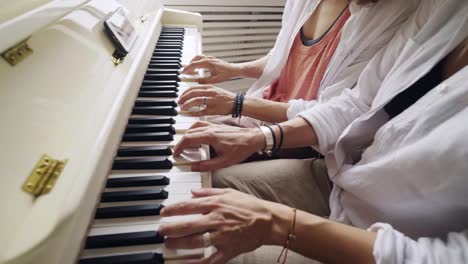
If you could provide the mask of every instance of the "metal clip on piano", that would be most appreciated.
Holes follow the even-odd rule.
[[[185,152],[182,158],[172,158],[172,149],[186,129],[198,119],[178,114],[177,97],[182,91],[195,83],[184,82],[178,72],[179,68],[197,54],[201,54],[201,33],[202,17],[198,14],[165,9],[159,0],[33,0],[16,0],[3,2],[0,7],[0,118],[2,125],[0,132],[0,166],[2,170],[0,189],[0,263],[64,264],[68,263],[99,264],[136,263],[142,264],[171,263],[203,255],[203,250],[172,251],[164,247],[164,239],[158,232],[159,223],[179,220],[182,218],[161,218],[158,213],[164,205],[191,197],[190,188],[211,186],[209,173],[190,172],[190,162],[208,158],[207,147]],[[135,34],[123,57],[103,24],[118,10],[124,15],[117,23],[118,35]]]

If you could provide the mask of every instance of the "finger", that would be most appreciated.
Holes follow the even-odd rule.
[[[209,134],[201,133],[191,133],[189,134],[185,134],[174,148],[174,153],[172,154],[176,157],[180,156],[180,152],[181,154],[185,149],[190,148],[198,147],[200,145],[205,144],[209,145],[212,140],[212,139]]]
[[[177,238],[192,236],[196,234],[198,235],[208,230],[212,230],[217,226],[219,226],[219,223],[213,221],[209,221],[205,215],[196,220],[181,222],[176,222],[163,224],[159,226],[159,233],[164,236],[168,237]]]
[[[197,55],[195,56],[191,59],[190,63],[201,60],[207,57],[203,55]]]
[[[204,243],[202,235],[200,233],[196,234],[182,237],[169,237],[165,239],[165,243],[166,247],[174,249],[191,249],[200,248],[204,247]]]
[[[219,207],[219,205],[215,203],[209,197],[205,198],[198,198],[179,202],[166,206],[159,212],[162,217],[168,217],[173,216],[195,214],[206,214],[210,212]],[[176,222],[178,223],[168,224],[168,226],[176,226],[176,224],[190,223],[197,222],[207,222],[207,220],[203,221],[195,220],[197,221]],[[171,234],[163,233],[168,236]],[[165,224],[161,226],[166,226]],[[206,231],[205,229],[201,231]]]
[[[202,55],[198,55],[194,57],[193,57],[189,63],[187,65],[186,63],[182,64],[183,69],[179,70],[180,73],[187,74],[195,74],[196,72],[195,70],[187,71],[185,68],[191,64],[191,63],[202,60],[202,59],[206,58],[206,57]]]
[[[195,89],[191,90],[185,92],[187,93],[182,94],[179,99],[177,103],[182,104],[186,101],[193,98],[200,97],[211,97],[215,95],[215,93],[213,90],[199,89]]]
[[[190,129],[185,132],[186,134],[197,133],[202,133],[206,131],[209,127],[207,126],[202,126],[204,127],[200,127],[192,128]]]
[[[220,79],[216,76],[211,76],[207,77],[199,78],[195,81],[198,82],[200,84],[212,84],[219,83],[220,81]]]
[[[203,97],[194,97],[196,98],[192,98],[186,101],[182,104],[181,109],[183,111],[185,111],[193,107],[199,106],[204,104],[205,102],[205,98]],[[208,101],[208,98],[206,98],[206,101]]]
[[[198,111],[194,111],[186,112],[186,115],[193,117],[200,117],[209,115],[208,109],[206,107]]]
[[[203,172],[216,170],[227,167],[233,164],[233,163],[230,158],[229,158],[225,156],[217,156],[216,158],[208,160],[204,160],[197,163],[198,168],[198,172],[199,171]],[[192,170],[194,165],[196,164],[192,164]]]
[[[197,128],[211,126],[215,124],[209,122],[203,121],[198,121],[194,123],[189,129],[189,130]]]
[[[206,258],[194,260],[190,260],[185,263],[189,264],[219,264],[226,263],[229,259],[226,255],[222,250],[219,250],[210,256]]]
[[[183,69],[182,73],[184,74],[185,73],[191,72],[197,69],[208,69],[211,73],[214,69],[210,61],[205,59],[201,59],[203,60],[195,61],[191,63]]]
[[[194,85],[196,86],[192,86],[187,89],[183,92],[181,94],[179,98],[179,104],[180,102],[181,104],[181,100],[180,99],[184,97],[184,95],[185,95],[191,91],[196,90],[206,90],[208,88],[214,87],[210,85]]]
[[[206,197],[220,195],[224,194],[230,191],[230,189],[223,188],[196,188],[198,189],[193,189],[191,190],[192,194],[193,197],[196,198]]]

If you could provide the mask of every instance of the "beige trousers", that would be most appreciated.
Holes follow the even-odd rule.
[[[324,161],[319,159],[281,159],[273,160],[252,162],[235,165],[224,169],[219,170],[213,173],[213,186],[219,188],[233,188],[253,195],[262,199],[280,203],[317,215],[327,217],[330,212],[328,200],[331,190],[331,186]],[[231,264],[276,263],[276,259],[280,253],[282,247],[272,246],[264,246],[252,252],[241,255],[230,261]],[[290,251],[287,263],[306,264],[319,263]]]
[[[234,165],[224,169],[219,170],[213,173],[213,187],[220,188],[232,188],[253,195],[262,199],[287,205],[311,213],[321,216],[328,216],[330,212],[328,200],[331,190],[331,186],[324,161],[319,159],[279,159],[273,160],[251,162]]]

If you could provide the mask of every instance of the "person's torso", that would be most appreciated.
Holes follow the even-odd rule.
[[[264,98],[275,101],[284,102],[294,99],[315,100],[323,77],[328,65],[334,54],[340,41],[342,29],[344,25],[350,16],[349,8],[346,8],[322,37],[312,41],[305,40],[300,31],[296,36],[286,64],[281,72],[279,79],[272,84],[264,93]]]

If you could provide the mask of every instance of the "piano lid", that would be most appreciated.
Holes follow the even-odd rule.
[[[76,230],[76,226],[84,229],[91,215],[80,215],[82,211],[92,212],[102,182],[110,166],[120,135],[115,135],[114,128],[127,119],[125,109],[130,109],[146,67],[146,60],[151,54],[159,34],[161,15],[163,11],[161,2],[154,0],[135,0],[131,1],[109,0],[69,0],[65,1],[51,1],[24,14],[0,24],[0,41],[2,49],[29,36],[27,43],[34,53],[13,67],[0,56],[0,150],[0,165],[2,172],[0,187],[0,263],[71,263],[71,259],[64,259],[68,251],[77,253],[84,230]],[[139,37],[122,64],[115,66],[111,59],[114,48],[104,33],[103,22],[109,13],[121,6],[128,10],[131,21],[139,33]],[[54,187],[48,194],[35,198],[21,189],[43,153],[59,160],[68,160]],[[144,22],[140,20],[140,16],[148,16]]]
[[[40,29],[57,20],[73,10],[89,1],[90,0],[69,0],[65,1],[61,0],[48,1],[44,0],[37,0],[33,1],[27,0],[10,0],[6,1],[3,1],[0,7],[0,34],[1,38],[0,45],[0,54],[12,46],[24,40]]]

